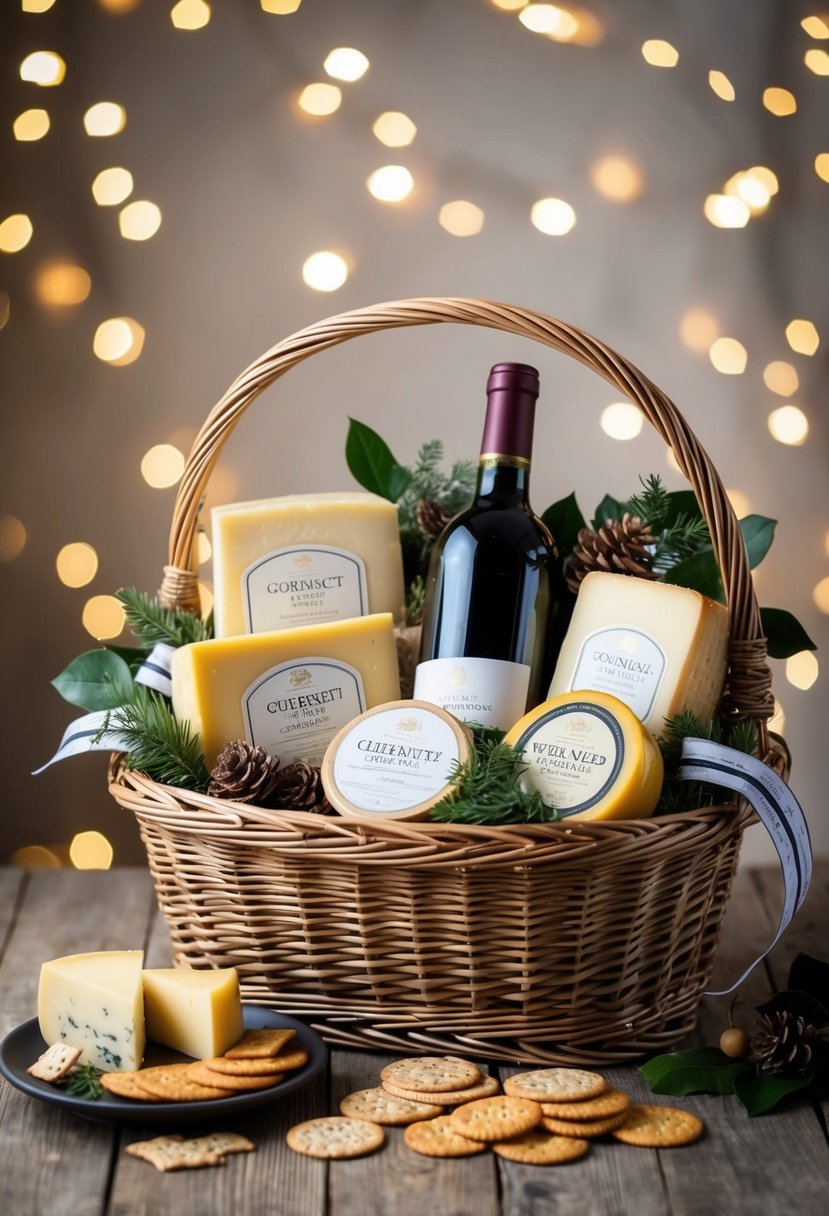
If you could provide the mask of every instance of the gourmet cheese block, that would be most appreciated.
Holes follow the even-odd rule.
[[[148,1039],[196,1058],[203,1059],[222,1055],[241,1038],[244,1031],[238,977],[235,968],[213,970],[147,969],[143,973],[146,1031]]]
[[[655,735],[663,733],[665,720],[687,710],[705,723],[717,712],[727,671],[728,619],[726,607],[693,590],[629,576],[592,572],[583,579],[570,626],[560,653],[548,695],[552,697],[571,690],[587,689],[610,693],[625,702]]]
[[[352,619],[271,632],[197,642],[176,649],[172,659],[172,700],[175,717],[187,721],[200,738],[208,769],[212,768],[220,751],[229,742],[240,739],[262,746],[284,764],[300,759],[319,766],[329,742],[342,726],[373,706],[400,697],[396,645],[391,614],[374,614]]]
[[[390,611],[397,621],[403,620],[405,598],[402,559],[396,504],[362,491],[297,495],[221,506],[212,510],[215,635],[220,637],[285,628]]]
[[[46,962],[41,966],[38,996],[38,1017],[41,1034],[48,1045],[61,1042],[83,1049],[79,1062],[92,1064],[105,1071],[136,1070],[141,1066],[145,1043],[145,1027],[142,976],[143,951],[112,951],[71,955]]]
[[[523,753],[526,767],[520,779],[525,788],[538,790],[547,804],[557,809],[561,818],[592,819],[649,818],[660,797],[663,775],[662,755],[653,735],[620,699],[604,693],[577,691],[555,697],[529,712],[508,732],[504,741]]]

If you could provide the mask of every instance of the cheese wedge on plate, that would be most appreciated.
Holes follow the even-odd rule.
[[[222,1055],[241,1038],[244,1032],[238,978],[235,968],[213,970],[149,969],[143,972],[144,995],[147,1036],[152,1041],[169,1047],[196,1058],[203,1059]]]
[[[67,956],[42,963],[38,995],[38,1017],[41,1033],[47,1045],[62,1042],[83,1050],[78,1063],[95,1065],[105,1071],[132,1071],[140,1068],[145,1047],[145,1030],[142,973],[143,951],[108,951]]]

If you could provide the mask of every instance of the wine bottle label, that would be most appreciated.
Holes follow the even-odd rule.
[[[427,661],[417,665],[413,697],[437,704],[464,721],[506,730],[525,713],[531,672],[529,665],[491,659],[465,658],[440,658]]]
[[[366,700],[360,672],[348,664],[321,657],[306,657],[271,668],[249,686],[242,698],[242,711],[249,743],[262,746],[272,755],[278,756],[283,765],[300,758],[312,765],[320,765],[330,740],[345,724],[366,710]]]
[[[332,805],[343,814],[373,814],[404,818],[419,818],[427,815],[432,805],[451,792],[450,772],[456,762],[468,760],[472,750],[468,735],[459,722],[436,706],[416,701],[399,701],[367,712],[358,721],[348,724],[330,745],[322,767],[323,784]]]
[[[587,689],[609,693],[617,697],[630,707],[640,720],[645,721],[650,714],[666,669],[666,655],[655,638],[642,630],[626,627],[613,627],[599,630],[589,635],[583,643],[567,690]]]
[[[246,628],[249,633],[265,632],[305,624],[312,624],[366,615],[369,611],[365,564],[359,556],[345,549],[327,546],[277,548],[243,570],[241,585]]]
[[[479,467],[484,469],[505,467],[529,470],[531,462],[528,458],[519,456],[497,453],[482,453],[479,458]]]

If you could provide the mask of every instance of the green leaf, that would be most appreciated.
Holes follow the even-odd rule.
[[[385,441],[371,427],[350,418],[345,451],[348,467],[355,479],[367,490],[396,503],[411,480],[411,473],[397,462]]]
[[[789,989],[777,993],[761,1005],[756,1007],[759,1014],[764,1015],[786,1011],[797,1017],[803,1017],[805,1021],[817,1027],[821,1027],[829,1023],[829,1011],[821,1002],[808,992]]]
[[[621,519],[626,509],[626,503],[620,501],[607,494],[597,506],[591,527],[595,532],[610,520]]]
[[[702,518],[701,510],[693,490],[681,490],[668,493],[666,497],[666,505],[664,513],[664,528],[672,528],[681,518],[690,519],[697,519]]]
[[[149,652],[146,648],[125,647],[117,646],[108,646],[105,648],[117,655],[126,662],[132,675],[134,676],[148,656]]]
[[[808,993],[824,1006],[829,1008],[829,963],[802,952],[797,954],[791,966],[788,979],[788,988]]]
[[[124,659],[110,650],[102,648],[84,653],[71,662],[65,670],[52,680],[52,684],[65,700],[89,711],[111,709],[130,701],[133,695],[134,687],[129,667]]]
[[[789,1077],[776,1074],[761,1073],[757,1075],[749,1069],[745,1074],[735,1079],[734,1092],[750,1116],[754,1117],[770,1111],[789,1095],[809,1087],[811,1083],[811,1075]]]
[[[773,541],[777,521],[758,515],[749,515],[738,522],[745,543],[751,569],[756,568],[766,555]]]
[[[765,607],[760,609],[760,613],[763,631],[767,639],[769,656],[776,659],[784,659],[804,650],[817,650],[816,646],[797,619],[786,610]]]
[[[654,1093],[680,1095],[698,1092],[731,1093],[734,1089],[735,1078],[750,1067],[742,1061],[736,1061],[718,1049],[705,1047],[700,1049],[668,1054],[656,1057],[640,1068]]]
[[[560,554],[564,556],[570,554],[577,541],[578,533],[586,524],[577,502],[575,493],[571,493],[568,497],[560,500],[548,507],[541,517],[543,523],[550,529]]]
[[[706,548],[682,560],[665,572],[662,579],[667,583],[686,587],[700,592],[724,604],[725,599],[721,576],[711,548]]]

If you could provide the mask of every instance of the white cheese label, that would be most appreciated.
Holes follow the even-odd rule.
[[[366,710],[366,702],[362,679],[359,672],[349,664],[322,657],[307,657],[282,664],[264,673],[242,695],[242,710],[248,741],[265,749],[285,764],[301,759],[312,765],[320,765],[329,742],[344,725]]]
[[[642,722],[646,720],[652,708],[665,672],[667,656],[654,637],[639,629],[622,626],[598,630],[587,637],[582,646],[567,691],[591,690],[608,693],[623,701]]]
[[[532,788],[538,789],[547,805],[557,808],[562,818],[587,810],[604,799],[617,780],[623,764],[625,752],[624,736],[618,720],[605,708],[585,702],[576,702],[553,709],[536,719],[514,743],[515,749],[522,752],[532,775]]]
[[[340,792],[355,806],[368,812],[387,812],[411,808],[432,800],[448,783],[453,762],[459,760],[459,746],[452,727],[435,713],[415,708],[407,709],[395,708],[370,715],[352,729],[340,742],[333,765],[333,779]]]
[[[273,550],[249,566],[242,574],[242,595],[246,628],[249,633],[265,632],[295,626],[363,616],[369,613],[365,564],[359,556],[345,549],[323,546],[293,547]]]
[[[439,705],[463,721],[507,730],[525,714],[531,670],[528,665],[481,658],[438,658],[419,664],[416,670],[413,697]]]

